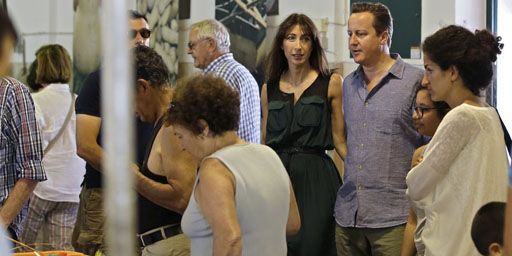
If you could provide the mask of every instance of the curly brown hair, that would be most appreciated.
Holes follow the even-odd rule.
[[[168,125],[177,124],[181,125],[196,135],[201,133],[205,127],[200,127],[199,120],[204,120],[208,125],[210,130],[216,135],[221,135],[228,131],[236,131],[238,128],[240,112],[240,104],[239,93],[229,86],[226,83],[222,78],[210,75],[197,75],[185,80],[184,82],[179,83],[175,89],[172,102],[167,113],[166,121]]]
[[[424,54],[426,55],[444,71],[448,69],[452,65],[457,67],[460,76],[464,83],[464,86],[470,90],[475,96],[480,96],[482,91],[488,87],[492,80],[494,73],[493,63],[497,60],[497,55],[501,54],[504,44],[500,43],[501,37],[497,37],[486,30],[476,30],[474,33],[466,28],[456,25],[451,25],[446,27],[442,28],[426,38],[422,46]]]
[[[149,47],[143,45],[139,45],[133,48],[134,60],[134,67],[135,79],[142,79],[146,80],[150,82],[152,86],[156,87],[161,89],[165,87],[170,86],[169,82],[170,80],[170,74],[168,69],[165,63],[160,55],[156,51]]]

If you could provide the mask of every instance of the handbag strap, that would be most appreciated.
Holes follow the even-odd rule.
[[[500,120],[504,135],[505,143],[510,156],[511,156],[512,159],[512,141],[509,133],[504,123],[501,118],[497,109],[495,108],[497,113]]]
[[[74,111],[75,99],[75,94],[70,90],[71,97],[71,101],[69,109],[66,117],[63,124],[59,130],[56,136],[50,141],[45,149],[44,148],[43,154],[46,155],[55,144],[57,140],[61,137],[64,132],[64,131],[71,119],[72,115]]]

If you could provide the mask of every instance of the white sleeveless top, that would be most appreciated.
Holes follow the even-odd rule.
[[[231,172],[235,178],[236,184],[235,204],[242,235],[242,255],[246,256],[257,255],[286,255],[287,251],[286,236],[286,226],[288,218],[290,200],[289,177],[280,159],[272,149],[266,146],[257,144],[245,144],[225,147],[206,158],[215,158],[222,162]],[[195,187],[200,179],[200,173],[198,173],[189,204],[183,215],[181,224],[184,232],[191,240],[192,254],[197,256],[212,255],[213,245],[213,235],[210,225],[204,217],[195,199]]]

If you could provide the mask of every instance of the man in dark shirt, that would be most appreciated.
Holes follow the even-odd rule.
[[[102,154],[103,156],[101,129],[102,121],[101,98],[101,71],[99,70],[90,74],[85,81],[76,102],[77,153],[82,158],[87,162],[82,192],[80,196],[80,205],[72,240],[74,246],[76,250],[93,256],[96,251],[104,249],[103,242],[103,234],[104,214],[102,205],[103,201],[102,188]],[[133,38],[130,42],[132,46],[141,45],[149,46],[149,40],[150,32],[146,18],[139,13],[132,11],[130,18],[130,26],[133,32]],[[137,162],[141,165],[146,149],[146,144],[150,137],[153,124],[137,121],[136,125],[137,149]]]
[[[184,151],[174,132],[173,128],[164,126],[164,116],[170,104],[172,93],[169,81],[169,72],[160,56],[153,50],[144,46],[137,46],[134,50],[136,79],[135,108],[137,116],[143,121],[155,124],[142,167],[134,166],[133,170],[135,175],[135,186],[138,193],[138,237],[139,243],[142,248],[142,255],[152,255],[171,256],[190,255],[190,241],[182,232],[180,227],[181,217],[188,203],[192,191],[197,165],[193,158],[188,152]]]

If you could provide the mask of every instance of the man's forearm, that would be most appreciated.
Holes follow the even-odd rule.
[[[34,180],[24,179],[19,179],[16,183],[4,204],[0,209],[0,221],[2,225],[6,226],[10,225],[16,216],[17,216],[28,199],[30,195],[36,186],[38,181]]]
[[[184,193],[177,190],[169,184],[163,184],[152,180],[146,177],[137,171],[135,174],[135,187],[136,191],[149,200],[158,205],[165,208],[179,213],[183,213],[188,203],[188,198],[186,201],[183,196]]]
[[[98,171],[102,172],[103,170],[103,149],[99,145],[89,146],[80,147],[80,145],[79,144],[77,153],[79,157],[80,157],[93,167],[95,169]]]

